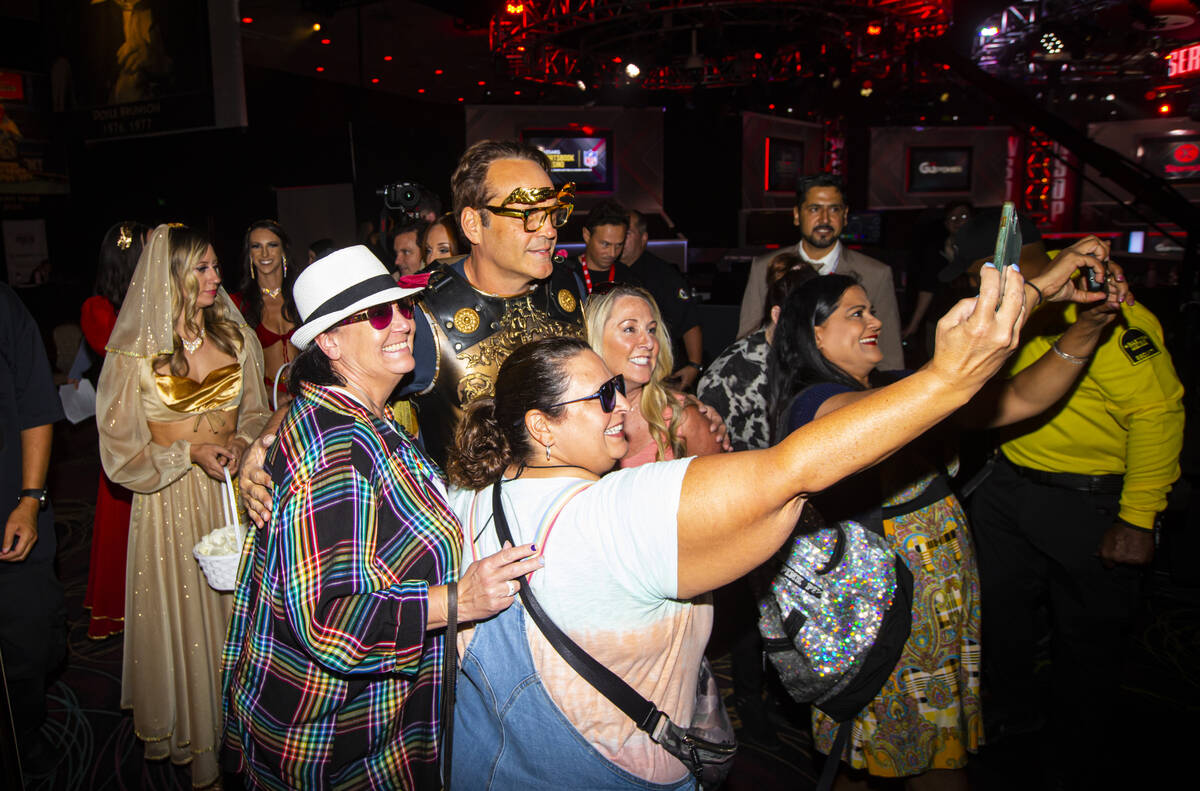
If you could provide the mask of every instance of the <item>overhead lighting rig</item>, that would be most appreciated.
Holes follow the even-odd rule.
[[[489,47],[514,78],[565,86],[620,87],[636,78],[642,88],[652,90],[688,90],[700,87],[730,87],[754,82],[788,81],[832,71],[828,63],[844,60],[844,73],[874,73],[879,61],[903,62],[909,45],[921,39],[945,34],[950,22],[951,0],[833,0],[821,4],[806,0],[646,0],[637,4],[622,0],[508,0],[492,18],[489,27]],[[629,72],[630,61],[637,64],[638,76]]]

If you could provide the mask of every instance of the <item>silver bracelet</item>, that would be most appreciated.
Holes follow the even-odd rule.
[[[1055,341],[1051,348],[1053,352],[1062,359],[1074,365],[1082,365],[1088,362],[1090,355],[1086,356],[1078,356],[1067,353],[1061,350],[1058,346],[1058,341]]]

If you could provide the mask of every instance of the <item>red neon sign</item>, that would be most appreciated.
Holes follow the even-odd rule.
[[[1175,77],[1200,72],[1200,44],[1196,44],[1177,49],[1171,52],[1166,56],[1168,63],[1168,77]]]

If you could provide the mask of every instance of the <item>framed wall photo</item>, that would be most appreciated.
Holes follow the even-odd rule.
[[[907,157],[907,192],[912,193],[969,193],[971,189],[972,173],[972,155],[973,151],[971,147],[942,147],[909,147]]]
[[[764,191],[790,194],[796,192],[797,180],[803,171],[804,166],[805,144],[801,141],[777,137],[767,136],[764,145]]]

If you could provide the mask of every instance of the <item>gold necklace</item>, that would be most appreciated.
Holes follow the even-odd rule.
[[[189,354],[194,354],[201,346],[205,342],[206,332],[205,327],[201,327],[200,331],[197,337],[190,341],[180,336],[181,342],[185,350]]]
[[[260,287],[260,290],[263,295],[272,298],[280,297],[282,286],[273,289],[271,289]]]

